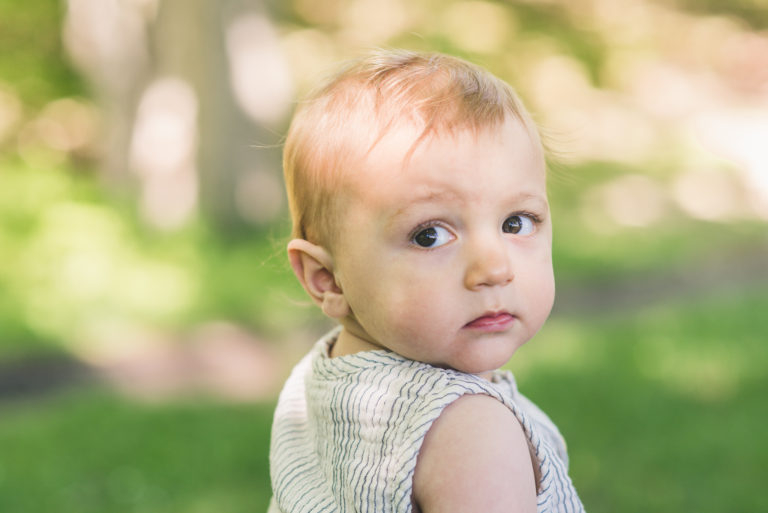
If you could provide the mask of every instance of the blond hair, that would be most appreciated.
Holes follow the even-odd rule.
[[[380,50],[351,63],[299,105],[286,138],[283,157],[283,168],[293,226],[292,236],[323,245],[330,245],[334,237],[333,227],[336,223],[335,195],[341,190],[344,175],[354,172],[353,165],[391,129],[401,123],[413,123],[423,128],[421,134],[414,142],[411,153],[424,138],[432,134],[467,129],[476,131],[499,124],[510,115],[522,122],[535,141],[539,140],[536,128],[511,86],[482,68],[458,58],[438,53],[421,53],[399,50]]]

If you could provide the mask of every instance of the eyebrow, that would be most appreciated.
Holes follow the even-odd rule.
[[[512,197],[516,201],[522,202],[527,201],[533,201],[539,204],[541,208],[545,209],[549,207],[549,202],[546,195],[542,196],[542,195],[525,192],[520,192],[520,193]]]
[[[416,205],[424,203],[433,203],[447,201],[451,201],[460,195],[447,190],[443,191],[433,191],[423,194],[417,194],[412,197],[402,206],[398,208],[389,216],[390,220],[394,220],[403,215]],[[509,199],[510,203],[517,202],[535,201],[541,209],[547,209],[549,204],[546,198],[538,194],[521,191],[510,195]]]
[[[443,191],[432,191],[427,193],[414,195],[402,206],[396,209],[390,217],[392,219],[399,217],[405,213],[414,206],[423,203],[434,203],[438,202],[449,201],[458,197],[455,193],[445,190]]]

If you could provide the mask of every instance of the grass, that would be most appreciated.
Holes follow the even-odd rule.
[[[768,345],[765,338],[768,331],[768,292],[757,290],[727,297],[702,298],[692,302],[662,305],[608,319],[556,319],[540,333],[536,340],[517,355],[516,372],[521,387],[553,417],[569,442],[572,476],[588,511],[657,512],[690,511],[705,512],[740,511],[768,511],[768,498],[760,492],[768,463],[768,440],[762,434],[766,420],[765,397],[768,392]]]
[[[523,391],[542,406],[558,424],[569,442],[572,477],[589,512],[768,511],[768,498],[760,493],[768,458],[768,440],[762,435],[766,418],[764,399],[768,391],[768,343],[767,292],[757,290],[728,296],[660,305],[608,318],[554,318],[539,335],[514,358],[513,366]],[[77,388],[40,402],[0,404],[0,510],[30,513],[57,511],[61,513],[265,511],[270,494],[267,461],[272,404],[242,405],[200,401],[154,405],[137,403],[102,389]]]
[[[0,510],[11,512],[60,512],[99,513],[120,512],[185,513],[266,511],[270,493],[268,474],[268,444],[272,405],[226,405],[201,401],[158,406],[136,403],[102,390],[76,389],[44,403],[2,405],[2,421],[0,428]]]

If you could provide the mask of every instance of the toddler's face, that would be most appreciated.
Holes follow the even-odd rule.
[[[353,314],[343,320],[345,340],[360,348],[384,347],[412,359],[477,374],[498,369],[541,327],[550,312],[555,295],[551,259],[551,224],[547,198],[543,157],[521,123],[509,118],[503,125],[475,134],[467,130],[454,135],[437,135],[424,140],[405,163],[404,158],[419,134],[417,127],[405,126],[390,131],[367,155],[348,187],[337,242],[333,247],[334,273]]]

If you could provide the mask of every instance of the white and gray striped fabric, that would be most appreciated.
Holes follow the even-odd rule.
[[[418,454],[426,433],[445,407],[465,394],[486,394],[499,400],[515,414],[534,448],[540,469],[538,512],[583,512],[583,507],[568,475],[565,444],[556,427],[544,413],[518,392],[511,372],[498,371],[491,382],[482,378],[413,361],[382,349],[329,359],[328,350],[339,331],[334,330],[318,342],[312,351],[295,367],[280,396],[273,424],[270,458],[273,499],[268,513],[318,513],[323,512],[408,513],[412,511],[412,480]]]

